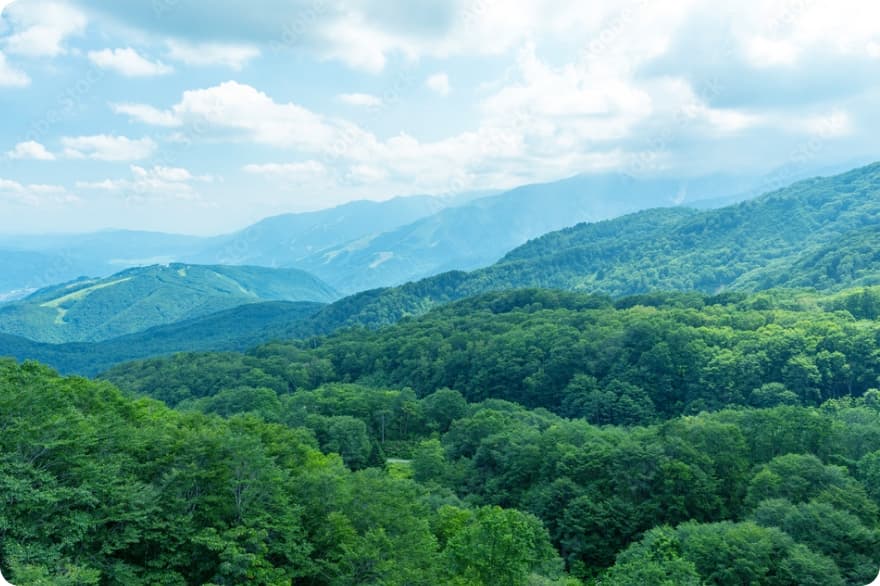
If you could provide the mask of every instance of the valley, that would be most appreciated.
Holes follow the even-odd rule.
[[[0,0],[0,509],[0,586],[862,586],[880,583],[880,6],[867,0],[646,2],[642,0],[410,1],[103,2],[96,0]]]

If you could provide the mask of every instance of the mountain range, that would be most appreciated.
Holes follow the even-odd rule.
[[[556,182],[524,186],[493,196],[477,199],[464,205],[450,207],[411,223],[381,234],[327,249],[300,261],[299,266],[319,276],[344,292],[351,293],[389,285],[396,285],[452,270],[471,270],[494,263],[510,250],[538,236],[581,222],[591,222],[612,218],[658,205],[680,205],[707,197],[738,185],[734,179],[716,176],[684,181],[676,179],[641,179],[622,174],[581,175]]]
[[[662,290],[699,291],[712,294],[730,291],[758,291],[776,287],[807,287],[830,291],[854,286],[880,284],[880,162],[833,177],[810,179],[745,202],[715,210],[702,211],[684,208],[656,208],[601,222],[585,223],[539,237],[509,252],[495,264],[472,272],[452,271],[397,287],[365,291],[325,305],[298,306],[256,303],[229,312],[136,333],[127,338],[108,339],[98,344],[56,346],[35,344],[18,336],[0,337],[0,355],[37,358],[70,372],[94,373],[119,361],[188,349],[233,349],[274,339],[303,338],[354,326],[378,327],[426,312],[439,305],[489,291],[529,288],[551,288],[623,296]],[[231,335],[233,324],[240,328],[241,336]]]
[[[83,277],[106,277],[125,268],[172,262],[213,265],[242,265],[300,269],[311,272],[344,294],[399,284],[451,270],[469,270],[490,264],[531,238],[581,222],[603,220],[657,205],[692,205],[714,207],[753,196],[750,178],[716,175],[691,179],[637,178],[622,174],[582,175],[555,182],[531,185],[503,192],[477,192],[448,196],[410,196],[381,201],[358,201],[321,211],[273,216],[229,235],[203,237],[119,230],[80,235],[0,236],[0,302],[20,298],[39,288]]]
[[[758,291],[779,285],[828,289],[880,283],[880,256],[876,245],[880,228],[880,162],[831,177],[810,179],[745,202],[715,210],[701,211],[684,208],[656,208],[597,223],[585,223],[540,237],[516,248],[490,267],[470,272],[450,272],[399,287],[353,295],[329,306],[312,318],[318,333],[352,325],[381,326],[424,311],[435,305],[489,291],[533,287],[553,288],[621,296],[657,290],[694,290],[712,293],[728,290]]]

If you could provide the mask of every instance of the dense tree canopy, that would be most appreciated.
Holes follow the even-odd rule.
[[[0,362],[0,567],[15,584],[508,584],[866,584],[880,567],[880,331],[880,291],[868,288],[823,295],[802,291],[771,291],[755,295],[658,293],[620,299],[538,290],[492,293],[459,302],[378,331],[350,330],[323,338],[267,345],[248,352],[185,354],[115,367],[100,381],[61,377],[37,363]]]
[[[154,401],[126,399],[109,384],[62,377],[32,362],[19,366],[7,361],[0,363],[0,562],[5,577],[21,585],[256,584],[491,584],[484,555],[470,546],[487,535],[514,539],[492,553],[494,562],[506,564],[509,585],[543,577],[550,584],[559,578],[562,564],[539,520],[529,514],[492,508],[471,509],[446,490],[430,490],[412,481],[392,478],[379,467],[352,474],[338,457],[321,455],[311,431],[264,422],[255,416],[239,415],[226,419],[194,413],[178,413]],[[458,511],[460,522],[449,524],[450,510]]]
[[[677,415],[734,405],[765,407],[788,404],[817,406],[828,399],[861,395],[880,384],[880,326],[872,317],[880,313],[880,289],[868,288],[828,295],[775,291],[749,296],[740,295],[654,294],[612,301],[607,298],[551,291],[531,290],[488,294],[457,303],[379,331],[351,330],[327,338],[264,346],[246,354],[189,354],[125,365],[107,372],[107,378],[125,388],[176,404],[185,399],[196,399],[240,386],[267,387],[281,394],[312,389],[329,382],[360,382],[371,386],[413,389],[420,398],[443,388],[456,389],[471,403],[497,397],[532,408],[541,407],[569,417],[582,417],[595,424],[646,424]]]

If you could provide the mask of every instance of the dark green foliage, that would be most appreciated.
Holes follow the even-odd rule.
[[[612,302],[621,310],[634,306],[698,309],[704,305],[742,304],[745,291],[761,291],[776,287],[801,287],[827,291],[880,284],[879,197],[880,163],[834,177],[808,180],[748,202],[717,210],[655,209],[604,222],[580,225],[543,236],[513,251],[493,266],[469,273],[450,272],[393,288],[365,291],[337,301],[308,316],[273,324],[263,335],[257,329],[248,337],[254,344],[280,338],[300,338],[328,334],[347,327],[377,328],[425,313],[438,306],[485,292],[535,287],[588,291],[616,296],[630,295]],[[66,372],[88,374],[121,361],[175,351],[231,348],[201,339],[202,333],[197,327],[187,335],[189,342],[157,332],[158,340],[139,338],[150,349],[134,354],[129,339],[110,340],[101,345],[38,347],[18,338],[0,338],[0,354],[43,360]],[[879,308],[876,290],[864,297],[836,300],[836,307],[850,312],[856,319],[876,319]],[[55,331],[55,314],[43,308],[26,319]],[[751,309],[759,310],[778,305],[770,292],[769,297],[753,296]],[[795,360],[790,381],[810,380],[809,372],[798,373]],[[756,397],[755,401],[791,402],[790,396]],[[663,293],[656,289],[691,291],[687,294]],[[234,322],[234,314],[216,317]],[[747,390],[749,394],[764,383]]]
[[[862,438],[880,433],[880,411],[859,402],[827,403],[823,410],[784,407],[759,411],[747,409],[680,418],[658,426],[628,430],[592,427],[583,423],[488,403],[464,419],[455,422],[440,444],[429,440],[419,448],[414,465],[420,480],[451,487],[474,503],[520,508],[540,516],[573,573],[587,577],[600,575],[600,584],[631,584],[640,577],[656,584],[866,584],[873,578],[880,563],[877,508],[851,470],[830,464],[826,460],[855,462],[868,456]],[[772,444],[779,455],[758,447]],[[603,576],[600,570],[615,563],[616,567]],[[652,528],[664,525],[679,527],[675,530]],[[643,538],[643,543],[619,553]]]
[[[121,366],[106,376],[127,391],[164,400],[178,412],[145,400],[128,400],[107,384],[58,377],[32,363],[2,366],[0,418],[4,494],[22,495],[0,512],[4,570],[20,581],[96,584],[178,583],[429,584],[562,584],[561,570],[599,584],[866,584],[876,571],[880,517],[878,510],[880,407],[877,321],[854,318],[874,295],[871,289],[828,295],[775,291],[749,296],[650,295],[628,300],[550,291],[518,291],[478,296],[377,332],[353,330],[322,339],[260,347],[248,353],[184,354]],[[385,456],[395,457],[393,474],[381,469]]]
[[[880,534],[876,527],[876,508],[873,518],[864,522],[851,513],[819,500],[794,505],[786,499],[776,499],[762,502],[753,513],[754,520],[762,526],[779,528],[804,545],[835,560],[842,574],[848,582],[867,583],[877,574],[876,552],[880,551]]]
[[[301,334],[328,333],[342,327],[357,325],[376,327],[393,323],[405,316],[422,313],[437,305],[488,291],[532,287],[587,291],[617,296],[649,293],[656,290],[698,291],[723,295],[729,290],[755,291],[784,286],[834,290],[852,286],[880,284],[880,196],[880,162],[838,176],[806,180],[760,198],[717,210],[655,209],[592,224],[582,224],[542,236],[514,250],[492,266],[468,273],[451,272],[393,288],[356,294],[326,308],[302,327]]]
[[[768,409],[739,408],[678,418],[644,428],[594,427],[581,420],[564,420],[542,409],[532,410],[494,399],[463,406],[456,392],[445,390],[417,399],[411,390],[398,391],[358,385],[326,384],[313,391],[301,390],[281,396],[287,424],[315,428],[325,450],[347,451],[324,431],[336,417],[361,420],[371,439],[383,446],[402,441],[416,442],[411,463],[414,479],[436,491],[447,488],[474,505],[507,507],[527,511],[540,518],[572,574],[610,584],[629,584],[641,579],[660,584],[866,584],[876,571],[879,521],[875,479],[880,475],[876,448],[880,443],[880,404],[873,389],[860,398],[831,399],[819,408],[781,406]],[[655,534],[651,529],[663,525],[678,527],[672,534]],[[642,537],[654,546],[631,549]],[[585,378],[578,385],[589,390],[597,383]],[[443,523],[462,522],[467,513],[449,518]],[[361,440],[361,459],[367,453],[367,442]],[[349,454],[350,466],[364,466]],[[771,338],[763,341],[768,350],[774,343]]]
[[[63,373],[72,373],[91,376],[122,362],[181,352],[196,351],[243,351],[270,340],[291,339],[290,328],[316,313],[323,305],[317,302],[273,302],[250,303],[202,317],[151,328],[145,331],[95,343],[46,344],[31,341],[21,337],[0,334],[0,354],[22,359],[32,359],[49,364]]]
[[[769,292],[742,298],[735,304],[718,304],[716,298],[668,295],[648,307],[621,300],[613,305],[606,298],[552,291],[518,291],[487,294],[459,302],[379,331],[353,330],[322,339],[261,347],[247,354],[187,355],[119,366],[105,375],[123,388],[157,397],[174,405],[184,399],[201,397],[244,384],[264,386],[282,393],[315,388],[327,382],[356,381],[373,386],[413,389],[418,397],[426,397],[438,389],[455,389],[471,403],[494,397],[602,424],[639,425],[678,415],[731,406],[818,405],[828,399],[861,394],[877,386],[880,373],[880,323],[856,319],[847,311],[837,311],[842,299],[875,295],[873,288],[829,296],[804,293]],[[461,406],[440,406],[442,393],[427,402],[434,409],[461,410]],[[437,415],[439,433],[444,431],[450,416]]]

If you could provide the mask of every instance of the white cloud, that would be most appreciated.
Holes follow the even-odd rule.
[[[244,171],[248,173],[267,176],[275,176],[289,180],[300,181],[312,180],[327,175],[327,169],[322,163],[312,160],[302,162],[277,164],[279,163],[255,164],[250,164],[243,167]]]
[[[232,81],[210,88],[185,92],[179,102],[167,110],[126,108],[126,112],[142,121],[198,128],[198,136],[205,140],[247,141],[297,151],[318,161],[309,163],[250,165],[244,168],[247,172],[273,176],[287,175],[302,181],[326,172],[329,180],[348,185],[377,184],[383,181],[398,182],[407,190],[440,192],[466,188],[507,186],[520,182],[610,166],[622,156],[612,150],[588,148],[586,143],[601,132],[606,136],[617,136],[621,131],[616,126],[627,125],[632,112],[613,113],[617,118],[609,123],[583,112],[576,99],[555,105],[545,93],[565,86],[555,82],[542,89],[516,88],[519,93],[510,98],[504,90],[487,100],[485,122],[477,129],[433,142],[422,142],[405,132],[382,140],[352,122],[324,116],[293,103],[279,103],[252,87]],[[539,83],[554,81],[554,76],[565,76],[544,68],[546,74],[533,80]],[[638,98],[634,103],[639,116],[644,106]]]
[[[451,91],[451,87],[448,75],[445,73],[438,73],[428,77],[425,83],[428,88],[437,93],[443,96],[449,95]]]
[[[11,23],[13,32],[3,40],[7,52],[32,57],[54,57],[66,52],[63,42],[70,36],[82,34],[86,30],[87,20],[85,14],[68,3],[51,0],[29,0],[16,2],[9,6],[4,13]]]
[[[143,57],[130,47],[122,49],[105,49],[98,51],[90,51],[87,56],[96,66],[114,71],[128,77],[146,77],[164,75],[174,72],[172,68],[161,62],[153,62]]]
[[[867,54],[871,57],[880,59],[880,42],[876,42],[872,41],[866,45]]]
[[[187,169],[174,167],[158,166],[147,168],[131,164],[130,169],[132,177],[128,179],[110,179],[94,182],[77,182],[76,187],[80,189],[113,192],[132,200],[159,199],[173,199],[194,200],[200,197],[193,185],[196,181],[206,182],[212,179],[207,176],[195,177]]]
[[[834,138],[839,138],[851,135],[854,131],[852,119],[848,112],[840,110],[834,110],[824,115],[818,116],[810,116],[802,120],[797,120],[795,125],[807,133],[823,139]]]
[[[763,150],[770,141],[789,152],[791,142],[817,131],[816,114],[828,110],[827,96],[807,97],[798,107],[752,102],[754,95],[777,95],[766,87],[816,83],[810,59],[818,49],[831,56],[825,65],[834,66],[841,55],[866,59],[877,39],[878,21],[855,24],[854,42],[839,34],[847,20],[830,14],[824,0],[797,2],[771,10],[755,2],[732,6],[722,19],[708,1],[675,0],[659,4],[642,0],[588,4],[571,0],[485,2],[477,8],[465,2],[444,2],[453,12],[444,25],[415,27],[418,15],[389,15],[383,23],[361,9],[368,1],[346,12],[330,7],[307,26],[296,27],[285,43],[369,71],[381,71],[391,57],[411,63],[425,57],[499,55],[521,46],[518,57],[503,75],[478,89],[482,99],[462,119],[477,119],[466,130],[429,140],[404,130],[395,135],[378,135],[350,121],[326,115],[293,102],[277,100],[251,86],[233,81],[184,93],[178,102],[163,110],[147,104],[128,104],[115,108],[136,120],[158,126],[199,129],[195,134],[181,130],[182,135],[212,141],[247,142],[294,151],[291,160],[311,159],[320,163],[323,176],[343,187],[371,184],[376,191],[430,191],[507,186],[585,172],[629,168],[631,160],[651,160],[648,170],[661,173],[708,158],[706,144],[759,141]],[[245,166],[247,172],[271,176],[307,177],[314,170],[300,163]],[[453,90],[449,75],[460,85],[452,62],[423,83],[443,96]],[[339,94],[335,99],[351,105],[376,106],[380,98],[367,94]],[[822,133],[843,136],[853,133],[852,117]],[[820,26],[824,17],[834,24],[827,31]],[[443,125],[441,120],[427,130],[433,134]],[[423,79],[419,73],[410,83],[419,84]]]
[[[133,139],[123,136],[99,135],[71,137],[63,137],[61,141],[64,148],[64,156],[71,158],[86,158],[105,161],[130,161],[148,158],[158,149],[156,144],[151,138]]]
[[[25,73],[9,65],[4,54],[0,51],[0,87],[27,87],[31,82],[30,77]]]
[[[110,104],[112,110],[117,113],[124,114],[137,121],[154,126],[174,127],[182,125],[180,121],[172,112],[163,111],[148,105],[140,104],[121,103],[119,104]]]
[[[344,103],[355,106],[372,107],[377,107],[381,106],[383,102],[381,98],[370,94],[362,93],[348,93],[346,94],[341,94],[337,96],[338,100]]]
[[[635,84],[616,68],[615,64],[582,66],[571,64],[556,68],[551,67],[536,57],[534,45],[529,45],[521,51],[517,64],[518,79],[513,80],[485,99],[480,106],[485,116],[502,124],[506,121],[513,121],[530,126],[540,134],[559,135],[553,129],[569,134],[574,133],[592,141],[604,141],[626,137],[637,122],[652,114],[655,107],[652,92]],[[654,86],[653,93],[664,93],[663,99],[668,99],[673,90],[666,84]]]
[[[44,147],[41,143],[34,141],[19,142],[7,155],[11,159],[22,159],[45,160],[54,160],[55,156]]]
[[[210,88],[184,92],[181,101],[168,110],[157,110],[149,106],[138,105],[126,108],[126,114],[145,123],[161,123],[165,126],[193,125],[206,132],[211,129],[225,131],[225,136],[229,137],[229,131],[235,131],[239,139],[280,147],[297,148],[307,152],[320,152],[328,155],[339,150],[350,152],[368,147],[376,139],[355,125],[343,120],[329,118],[293,103],[277,103],[265,94],[248,85],[230,81]]]
[[[254,46],[244,45],[231,45],[214,43],[192,44],[179,41],[168,41],[168,58],[193,66],[223,66],[237,71],[242,69],[247,62],[259,56],[260,50]]]
[[[360,164],[351,167],[346,176],[346,180],[351,183],[370,184],[377,183],[386,179],[388,175],[387,170],[371,165]]]
[[[770,39],[762,37],[755,37],[746,42],[746,53],[748,58],[755,67],[787,66],[793,65],[799,57],[799,48],[795,43],[786,40]]]
[[[0,200],[4,199],[31,206],[40,206],[48,204],[72,203],[80,200],[75,195],[68,193],[66,189],[58,185],[35,184],[22,184],[16,181],[0,178]]]
[[[380,31],[372,30],[365,26],[361,18],[356,17],[350,20],[340,20],[327,23],[323,30],[324,39],[318,42],[320,48],[316,51],[325,58],[340,61],[354,69],[358,69],[373,73],[379,73],[384,69],[387,62],[387,52],[394,43],[392,38]]]

